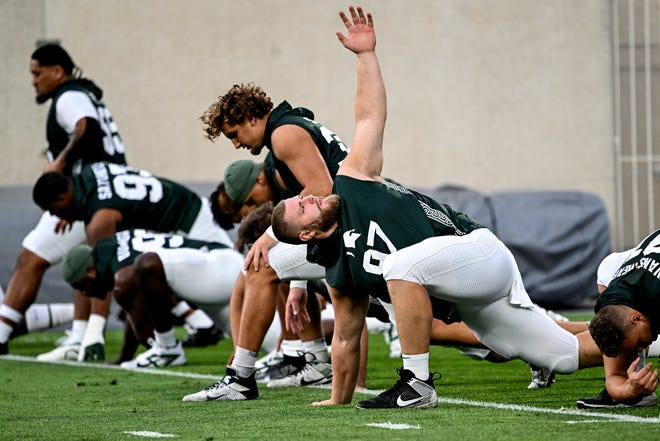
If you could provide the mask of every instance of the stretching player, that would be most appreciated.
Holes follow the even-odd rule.
[[[657,405],[657,398],[654,392],[658,384],[658,370],[653,368],[653,363],[646,363],[646,353],[650,344],[653,348],[653,355],[657,356],[658,346],[657,338],[660,331],[660,230],[656,230],[646,238],[635,248],[619,253],[612,254],[602,261],[598,271],[599,296],[595,307],[596,313],[590,324],[590,332],[602,352],[606,378],[605,389],[596,397],[579,399],[576,404],[580,408],[628,407],[648,407]]]
[[[135,368],[175,366],[185,364],[186,359],[182,345],[175,338],[170,306],[178,299],[184,299],[205,307],[218,319],[228,306],[232,288],[241,269],[242,255],[225,244],[188,239],[180,235],[158,233],[137,229],[120,231],[110,238],[100,239],[93,248],[87,245],[75,246],[65,257],[62,264],[63,277],[69,284],[91,296],[106,297],[111,290],[118,303],[127,314],[127,321],[138,341],[150,348],[132,360],[121,363],[122,368]]]
[[[278,239],[291,243],[309,243],[312,258],[322,256],[335,313],[335,332],[333,338],[333,377],[331,398],[316,405],[344,404],[352,401],[360,349],[359,336],[371,293],[394,310],[403,354],[403,369],[399,369],[400,379],[392,388],[373,398],[358,402],[358,408],[434,407],[438,402],[429,365],[429,344],[433,315],[431,296],[443,303],[447,312],[452,312],[474,331],[481,342],[508,359],[521,358],[527,362],[560,373],[568,373],[598,363],[597,348],[587,337],[580,340],[561,328],[529,299],[512,254],[492,233],[471,218],[425,196],[384,180],[380,175],[383,162],[383,135],[387,111],[385,88],[375,50],[376,39],[371,15],[351,6],[349,19],[342,11],[340,15],[348,31],[348,36],[337,33],[340,42],[357,56],[358,77],[355,104],[356,129],[351,151],[343,162],[336,176],[332,195],[326,197],[310,196],[288,199],[279,203],[273,213],[273,230]]]
[[[337,135],[314,120],[314,114],[306,108],[293,108],[285,101],[274,107],[272,101],[260,87],[250,83],[234,86],[209,107],[202,119],[208,138],[214,140],[222,135],[226,136],[236,148],[244,148],[258,156],[265,146],[271,153],[276,173],[272,182],[283,193],[288,195],[329,194],[332,187],[332,179],[348,150]],[[237,373],[253,381],[258,351],[275,314],[278,291],[282,281],[295,280],[306,280],[298,275],[299,266],[290,266],[290,255],[306,251],[286,246],[273,247],[277,242],[266,233],[252,245],[248,255],[255,265],[245,266],[244,297],[242,302],[235,301],[241,308],[238,335],[235,341],[236,350],[231,364],[227,369],[227,378],[231,378]],[[226,400],[254,398],[258,395],[256,386],[245,395],[238,393],[226,395],[221,381],[199,393],[183,397],[187,401]],[[318,355],[310,363],[326,363],[330,360],[322,334],[304,350]],[[328,381],[329,369],[312,373],[318,365],[307,363],[301,367],[294,366],[291,374],[296,375],[309,367],[309,381]],[[246,202],[239,195],[247,197],[249,193],[242,190],[232,195],[236,202]],[[235,302],[232,298],[232,316]],[[230,190],[226,179],[225,189]]]
[[[70,176],[57,172],[44,173],[37,181],[33,190],[33,197],[36,204],[65,222],[84,221],[88,245],[93,246],[100,239],[112,236],[115,232],[130,228],[140,228],[163,232],[176,232],[193,239],[222,243],[232,248],[232,243],[227,233],[214,223],[208,201],[181,184],[151,175],[148,171],[110,163],[99,162],[85,165],[79,174]],[[179,302],[172,310],[200,333],[216,334],[217,329],[212,321],[203,311],[195,310],[192,314],[186,302]],[[99,332],[95,343],[103,350],[104,344],[103,333]],[[64,223],[59,230],[67,228]]]
[[[80,166],[96,161],[108,161],[125,165],[124,147],[114,120],[102,101],[102,91],[93,81],[81,77],[82,71],[76,66],[68,53],[59,45],[49,44],[40,47],[31,54],[30,71],[38,105],[52,101],[46,124],[47,147],[44,153],[48,161],[43,171],[59,171],[67,175],[78,172]],[[44,213],[35,227],[24,239],[0,309],[0,355],[8,352],[8,340],[23,318],[26,311],[35,301],[45,272],[53,265],[59,262],[70,248],[85,241],[84,226],[82,222],[73,223],[70,229],[57,234],[55,229],[59,219],[48,213]],[[81,341],[92,339],[96,332],[104,328],[109,304],[98,301],[91,302],[74,290],[75,316],[73,327],[65,346],[75,348],[75,357],[82,360],[99,358],[100,354],[92,347],[84,347],[79,352]]]

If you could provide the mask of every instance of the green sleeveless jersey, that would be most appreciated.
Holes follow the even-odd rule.
[[[314,114],[309,110],[301,107],[293,108],[288,102],[284,101],[274,108],[269,117],[265,127],[264,144],[273,154],[274,164],[290,194],[299,195],[303,188],[286,164],[277,158],[273,150],[271,139],[272,134],[275,129],[283,125],[296,125],[308,132],[312,138],[325,162],[331,177],[334,178],[341,164],[349,150],[337,135],[314,120]]]
[[[660,229],[656,231],[644,239],[633,251],[627,261],[622,264],[605,290],[598,296],[595,308],[596,313],[605,305],[625,305],[643,313],[649,318],[655,337],[660,333]]]
[[[118,231],[114,236],[99,240],[92,251],[93,259],[97,274],[96,288],[101,292],[106,292],[112,289],[114,285],[114,276],[117,271],[124,267],[131,265],[140,254],[165,249],[187,248],[209,250],[228,247],[223,244],[189,239],[181,235],[161,233],[139,229]]]
[[[276,172],[275,161],[272,151],[268,151],[268,153],[264,161],[264,173],[268,182],[270,188],[273,194],[273,203],[276,204],[280,201],[287,198],[298,195],[293,193],[292,193],[287,189],[282,187],[278,181],[275,176]]]
[[[390,303],[385,281],[382,276],[382,264],[385,257],[395,251],[420,242],[431,237],[447,235],[463,235],[484,226],[478,223],[463,213],[457,212],[447,205],[439,203],[427,196],[413,191],[393,182],[364,181],[341,175],[335,178],[333,192],[341,197],[338,231],[334,238],[334,247],[340,250],[333,258],[334,262],[326,267],[326,279],[330,286],[340,289],[355,290],[368,293]]]
[[[47,152],[52,158],[56,158],[68,144],[71,136],[58,124],[57,103],[61,96],[67,92],[74,91],[81,92],[87,96],[96,111],[96,117],[103,135],[95,140],[89,140],[89,145],[82,146],[77,151],[79,157],[69,162],[73,163],[79,160],[82,165],[94,162],[105,161],[120,164],[126,164],[124,146],[115,123],[110,113],[101,100],[102,94],[101,89],[88,79],[71,79],[60,85],[53,94],[46,125],[46,134],[48,143]]]
[[[123,165],[100,162],[84,166],[79,175],[73,175],[74,193],[72,207],[76,214],[76,219],[88,223],[96,211],[105,208],[116,209],[122,213],[123,221],[116,229],[140,228],[163,232],[189,232],[201,208],[202,200],[196,193],[184,186],[164,178],[153,176],[149,172]]]

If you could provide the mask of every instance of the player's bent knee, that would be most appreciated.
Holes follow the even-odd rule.
[[[570,374],[576,372],[579,367],[578,356],[558,355],[554,354],[552,355],[546,355],[541,362],[533,362],[538,366],[547,368],[556,373],[563,374]]]
[[[133,265],[135,272],[135,274],[139,279],[147,277],[155,277],[164,275],[164,272],[161,260],[157,254],[152,252],[146,252],[137,257]]]
[[[16,270],[24,270],[32,272],[37,271],[45,272],[51,265],[48,261],[40,257],[36,254],[29,250],[25,248],[21,248],[16,264]]]

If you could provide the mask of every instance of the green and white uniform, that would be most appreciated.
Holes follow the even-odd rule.
[[[50,162],[59,155],[66,146],[74,133],[77,122],[85,117],[97,120],[102,133],[97,138],[85,137],[72,153],[78,157],[68,158],[70,166],[65,169],[64,173],[69,174],[80,169],[82,165],[97,161],[106,161],[125,165],[125,149],[112,116],[101,100],[102,90],[88,79],[72,79],[60,85],[53,93],[46,124],[46,135],[48,143],[44,153]],[[80,222],[74,222],[71,228],[62,233],[55,233],[55,228],[60,219],[45,211],[38,223],[23,240],[23,247],[52,264],[57,264],[70,249],[86,240],[84,224]]]
[[[316,145],[325,163],[331,177],[334,178],[349,149],[335,133],[314,120],[314,113],[303,107],[293,108],[288,102],[284,101],[273,109],[265,126],[264,144],[270,150],[265,160],[264,170],[270,186],[274,194],[274,204],[285,198],[299,195],[303,188],[285,163],[277,158],[273,150],[271,138],[274,130],[282,125],[295,125],[304,129],[310,136]],[[321,266],[308,262],[305,257],[307,252],[305,246],[279,243],[269,250],[269,262],[281,281],[300,280],[311,280],[323,278],[325,271]],[[275,170],[279,173],[286,188],[282,188],[275,178]]]
[[[393,312],[385,288],[385,280],[405,280],[423,285],[431,297],[449,303],[454,311],[476,334],[480,341],[491,349],[509,359],[520,358],[529,363],[561,373],[569,373],[578,369],[578,339],[560,327],[531,301],[525,289],[513,255],[495,235],[471,218],[425,196],[390,182],[364,181],[341,175],[335,178],[334,192],[341,197],[339,231],[335,236],[335,248],[340,251],[328,263],[326,280],[331,286],[361,295],[364,291],[382,300],[385,308]]]
[[[617,255],[621,256],[618,268],[612,275],[609,283],[602,283],[608,286],[598,297],[595,307],[596,312],[606,305],[620,304],[627,306],[641,312],[649,318],[654,336],[657,337],[660,332],[660,229],[647,236],[637,247]],[[599,267],[599,276],[603,278]]]
[[[273,155],[275,169],[278,171],[289,193],[296,196],[302,191],[303,187],[297,180],[286,164],[278,158],[273,149],[271,138],[274,130],[283,125],[296,125],[308,132],[316,145],[328,169],[330,176],[334,178],[342,162],[348,153],[349,149],[337,135],[324,126],[314,120],[314,113],[302,107],[292,108],[288,102],[284,101],[272,110],[265,127],[264,144]]]
[[[180,235],[161,233],[139,229],[120,231],[110,238],[99,240],[93,250],[93,258],[98,276],[98,284],[97,289],[104,293],[112,289],[114,285],[114,275],[120,269],[133,264],[137,257],[146,252],[152,252],[158,255],[162,263],[168,284],[178,297],[193,302],[207,312],[228,330],[227,311],[233,287],[243,264],[243,256],[235,250],[220,243],[195,240]]]
[[[87,224],[98,210],[106,208],[116,209],[122,213],[123,220],[118,229],[140,228],[163,232],[174,232],[195,239],[222,243],[231,247],[232,243],[227,233],[214,223],[208,201],[182,185],[164,178],[153,176],[147,171],[121,165],[100,162],[87,165],[82,169],[80,174],[73,176],[74,192],[72,207],[77,218]]]
[[[116,125],[110,113],[101,100],[102,90],[88,79],[71,79],[58,87],[53,94],[51,106],[48,115],[46,129],[48,143],[46,154],[51,161],[59,155],[67,144],[75,131],[75,127],[78,121],[87,117],[98,121],[101,131],[101,137],[90,141],[89,145],[79,146],[75,151],[78,155],[75,161],[67,161],[73,165],[77,160],[77,165],[80,166],[94,162],[106,161],[125,165],[125,149]]]

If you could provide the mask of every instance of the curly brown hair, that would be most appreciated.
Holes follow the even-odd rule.
[[[244,123],[247,118],[252,117],[257,118],[262,118],[268,114],[273,108],[273,104],[271,100],[261,88],[252,82],[245,84],[235,85],[224,95],[219,97],[217,101],[210,105],[208,109],[200,118],[204,124],[203,129],[208,139],[213,141],[222,134],[222,128],[223,124],[236,125]]]

